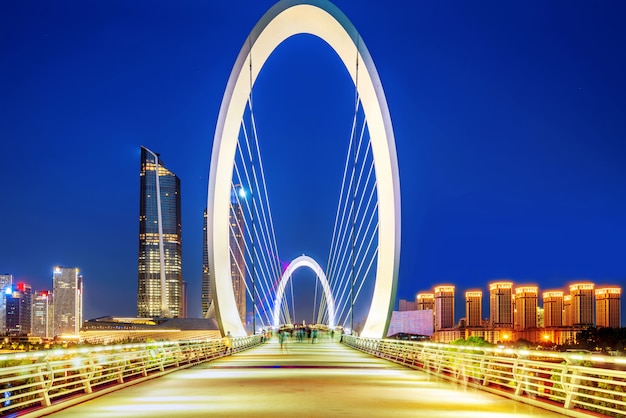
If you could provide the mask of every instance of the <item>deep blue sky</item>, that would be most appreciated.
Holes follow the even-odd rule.
[[[412,299],[416,293],[441,283],[457,284],[457,318],[464,315],[462,292],[468,288],[486,288],[488,281],[507,277],[520,284],[535,283],[544,291],[581,278],[626,287],[626,4],[621,1],[523,1],[335,1],[354,23],[371,52],[385,89],[396,136],[402,196],[402,249],[398,298]],[[190,315],[200,315],[202,217],[215,122],[230,70],[247,34],[273,1],[5,1],[0,3],[0,156],[2,165],[0,216],[0,273],[11,273],[38,288],[50,288],[53,265],[81,267],[85,281],[85,317],[136,314],[139,145],[157,152],[182,181],[184,279],[190,283]],[[320,40],[302,35],[285,43],[266,64],[253,95],[282,258],[288,260],[305,252],[326,263],[346,142],[349,136],[354,89],[334,53]]]

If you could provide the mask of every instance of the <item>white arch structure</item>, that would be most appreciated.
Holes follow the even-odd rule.
[[[329,315],[329,327],[334,328],[336,324],[335,311],[335,304],[329,284],[324,271],[314,259],[306,255],[302,255],[293,260],[285,270],[281,277],[275,299],[273,314],[273,327],[278,328],[280,324],[279,321],[279,316],[286,285],[288,281],[296,270],[302,267],[308,267],[314,272],[321,283],[322,287],[327,303]]]
[[[229,331],[235,336],[247,335],[236,308],[232,285],[229,246],[229,200],[234,161],[241,121],[250,92],[261,69],[270,55],[283,41],[297,34],[310,34],[321,38],[337,53],[355,84],[368,122],[377,181],[379,231],[378,236],[379,248],[375,283],[370,310],[361,335],[365,337],[382,338],[386,334],[396,292],[400,247],[400,189],[395,141],[389,111],[380,80],[372,59],[355,27],[337,7],[325,0],[285,0],[277,3],[259,20],[244,43],[230,75],[219,113],[213,145],[209,178],[207,210],[207,241],[211,273],[211,284],[214,291],[217,319],[223,334]]]

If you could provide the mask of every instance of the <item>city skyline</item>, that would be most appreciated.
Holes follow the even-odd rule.
[[[381,76],[394,126],[399,161],[403,219],[398,298],[412,299],[417,292],[440,283],[456,283],[457,294],[505,276],[514,282],[539,284],[541,289],[558,288],[560,283],[583,280],[625,286],[626,172],[624,161],[626,73],[626,30],[622,24],[626,6],[617,2],[594,4],[575,2],[504,4],[497,2],[435,4],[363,1],[356,5],[345,0],[334,2],[354,23],[366,43]],[[273,1],[208,4],[197,2],[141,4],[120,2],[97,4],[70,2],[55,7],[29,2],[1,5],[4,57],[0,71],[6,90],[0,99],[2,147],[6,200],[0,211],[5,236],[0,247],[0,271],[37,289],[46,288],[55,265],[77,265],[88,279],[84,295],[85,318],[107,315],[133,316],[136,309],[137,160],[141,144],[160,152],[183,183],[183,220],[185,239],[183,277],[189,287],[190,317],[201,316],[202,230],[210,155],[217,114],[230,70],[245,37]],[[286,42],[268,62],[253,93],[272,203],[277,219],[277,236],[283,261],[306,252],[325,265],[355,91],[333,54],[321,41],[301,35]]]

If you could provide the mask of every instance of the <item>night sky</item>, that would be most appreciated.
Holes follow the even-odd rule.
[[[380,74],[394,126],[399,163],[402,200],[402,243],[398,298],[413,299],[416,293],[446,282],[457,285],[457,318],[464,316],[463,293],[467,288],[483,288],[494,279],[507,278],[518,284],[537,284],[542,292],[580,279],[626,287],[626,4],[622,1],[338,1],[334,2],[350,18],[363,37]],[[189,283],[190,316],[200,317],[202,227],[212,143],[220,103],[234,61],[251,28],[273,1],[1,1],[0,7],[0,157],[2,165],[0,215],[0,273],[9,273],[39,289],[50,289],[53,266],[80,267],[85,280],[85,319],[106,315],[135,316],[136,308],[139,195],[139,147],[143,145],[160,154],[166,166],[180,177],[182,186],[184,279]],[[267,62],[254,89],[255,110],[281,258],[288,261],[305,252],[326,264],[352,118],[354,87],[334,52],[318,38],[302,35],[286,41]]]

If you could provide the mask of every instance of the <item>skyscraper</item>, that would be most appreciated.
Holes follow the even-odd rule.
[[[466,327],[478,327],[482,326],[482,291],[478,290],[471,290],[465,292],[466,306]]]
[[[229,223],[230,229],[230,234],[229,245],[231,250],[230,254],[231,268],[231,276],[236,305],[242,322],[246,321],[246,294],[245,281],[246,277],[245,254],[245,238],[244,233],[245,229],[244,206],[246,194],[244,189],[239,185],[235,185],[231,191]],[[202,313],[204,318],[211,318],[215,313],[215,307],[212,305],[213,301],[213,290],[211,287],[211,270],[209,265],[207,241],[207,211],[205,207],[204,213],[203,244],[202,297]]]
[[[572,321],[572,326],[577,327],[590,327],[594,326],[594,283],[577,283],[570,286]]]
[[[515,330],[524,330],[532,328],[537,328],[537,318],[538,296],[538,287],[534,286],[523,286],[515,288],[515,296],[514,327]]]
[[[454,307],[454,297],[455,287],[451,285],[441,285],[434,288],[435,312],[434,311],[435,319],[435,331],[447,328],[453,328],[455,324]]]
[[[596,323],[597,327],[621,328],[621,287],[607,287],[605,288],[599,288],[595,290],[596,306]]]
[[[489,285],[490,295],[490,318],[491,326],[495,328],[513,328],[513,305],[512,282],[494,282]]]
[[[53,319],[54,329],[54,336],[68,335],[77,336],[82,324],[82,307],[83,279],[77,268],[65,268],[61,266],[56,266],[53,271],[53,289],[54,311]]]
[[[571,294],[563,295],[563,326],[567,327],[571,327],[573,324],[573,317],[572,298]]]
[[[417,310],[434,310],[434,294],[432,293],[419,293],[416,297],[416,306]]]
[[[6,329],[6,305],[7,289],[11,287],[13,283],[13,276],[10,274],[0,274],[0,333],[4,334]],[[11,290],[8,291],[11,292]]]
[[[231,194],[230,216],[229,219],[230,225],[231,275],[233,283],[233,289],[236,303],[241,320],[245,323],[246,315],[246,295],[245,280],[246,276],[245,259],[245,241],[244,230],[245,222],[243,210],[243,200],[245,197],[245,191],[238,185],[232,189]]]
[[[138,317],[181,317],[183,308],[182,269],[182,234],[180,181],[177,176],[165,167],[157,154],[141,146],[139,237],[137,311]]]
[[[555,291],[547,291],[543,293],[544,321],[544,328],[555,328],[563,326],[564,296],[563,291],[553,290]]]
[[[32,328],[31,335],[36,337],[47,338],[51,338],[54,336],[53,323],[53,312],[52,293],[46,290],[34,292],[32,304],[32,310],[31,314],[32,318]]]
[[[31,318],[32,296],[32,291],[31,286],[23,283],[19,283],[9,288],[11,291],[5,291],[6,297],[6,332],[10,335],[19,335],[23,336],[30,335],[31,331]]]
[[[209,311],[213,300],[212,290],[210,282],[210,273],[208,255],[207,238],[207,210],[205,207],[204,212],[203,237],[203,242],[202,246],[203,250],[202,263],[202,272],[201,295],[201,301],[202,317],[207,318],[211,316]]]

